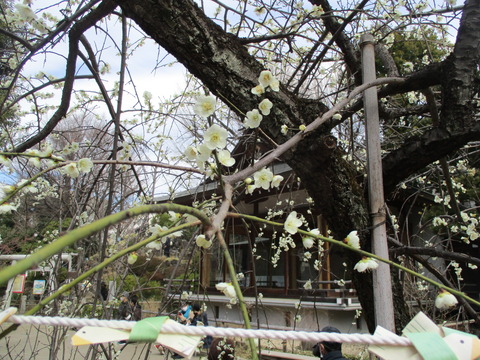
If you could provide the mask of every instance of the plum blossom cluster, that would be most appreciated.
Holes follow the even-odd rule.
[[[82,158],[76,162],[72,162],[60,168],[60,172],[63,174],[71,177],[74,178],[78,177],[81,173],[89,173],[93,167],[93,163],[91,159],[87,158]]]
[[[364,257],[354,266],[354,270],[361,272],[365,272],[377,269],[378,267],[378,262],[374,259],[370,257]],[[351,231],[344,240],[344,243],[356,249],[360,249],[360,239],[357,231]]]
[[[314,264],[314,268],[319,272],[321,264],[321,259],[323,256],[323,247],[324,241],[320,239],[316,238],[312,236],[304,236],[302,239],[302,243],[305,250],[304,255],[303,262],[307,262],[311,259],[312,255],[309,250],[316,245],[318,249],[318,259],[315,259]],[[309,231],[309,233],[316,236],[320,235],[320,230],[315,228]]]
[[[248,194],[252,194],[256,189],[262,189],[267,190],[270,188],[278,188],[283,180],[284,180],[283,176],[279,175],[274,175],[272,171],[267,168],[263,168],[253,174],[253,179],[249,178],[245,179],[246,191]]]
[[[43,34],[48,32],[48,28],[43,19],[39,18],[31,8],[26,3],[21,3],[15,4],[15,9],[12,13],[8,13],[10,22],[16,23],[19,26],[29,25],[38,31]]]
[[[287,217],[284,223],[283,232],[278,239],[278,244],[272,244],[272,248],[274,251],[271,261],[274,267],[276,267],[280,258],[282,251],[287,251],[292,248],[295,248],[296,246],[293,236],[298,233],[298,228],[307,223],[303,215],[299,214],[296,211],[292,211]],[[313,245],[313,238],[311,246],[310,245],[310,241],[307,237],[304,247],[308,249],[305,245],[312,247]],[[304,257],[308,260],[311,256],[311,253],[307,251],[304,253]],[[276,239],[278,233],[274,232],[272,236],[272,240]],[[312,234],[317,234],[317,229],[312,230]]]
[[[286,252],[290,249],[296,248],[295,242],[291,234],[285,232],[278,238],[278,244],[272,243],[272,249],[274,252],[271,259],[272,266],[275,268],[280,260],[282,251]],[[276,240],[277,234],[275,231],[272,235],[272,240]]]
[[[448,228],[449,232],[460,237],[462,241],[468,244],[469,242],[477,240],[480,236],[480,224],[476,212],[471,212],[463,211],[460,213],[461,217],[460,222],[454,222],[451,217],[447,217],[437,216],[432,219],[432,225],[437,228]]]
[[[168,238],[173,239],[181,237],[183,233],[182,231],[177,231],[172,233],[167,236],[162,236],[162,234],[169,229],[169,226],[162,225],[158,224],[153,224],[149,230],[151,236],[156,236],[161,238],[151,242],[146,245],[146,248],[152,250],[160,250],[163,244],[165,244]],[[173,224],[177,223],[180,219],[179,215],[173,211],[168,212],[169,217],[168,222]]]
[[[231,153],[226,149],[228,134],[227,130],[216,124],[212,124],[204,133],[203,140],[200,145],[196,146],[191,145],[187,147],[184,153],[187,159],[191,161],[196,161],[197,165],[200,169],[205,170],[207,164],[209,165],[207,169],[211,175],[216,171],[216,161],[212,160],[212,157],[224,166],[229,167],[233,166],[235,163],[235,159],[231,157]],[[215,112],[216,104],[216,100],[214,96],[210,95],[199,95],[197,99],[194,109],[195,114],[202,117],[207,117],[211,115]]]
[[[199,145],[191,145],[186,148],[184,153],[187,159],[191,161],[196,161],[198,168],[206,171],[207,175],[213,179],[217,171],[217,162],[226,167],[230,167],[235,164],[235,160],[231,155],[230,151],[226,149],[228,134],[227,130],[216,124],[212,124],[204,133],[203,140]],[[264,169],[255,174],[255,184],[251,178],[246,181],[247,189],[247,193],[251,193],[257,188],[261,188],[278,187],[283,179],[280,175],[274,176],[268,169]],[[273,106],[272,102],[266,98],[258,103],[258,107],[247,112],[243,123],[246,128],[255,128],[259,127],[263,117],[269,115]],[[252,89],[252,93],[258,95],[262,95],[268,90],[279,91],[279,82],[269,70],[265,70],[260,73],[258,80],[258,85]],[[214,114],[216,107],[216,98],[212,95],[198,95],[194,107],[194,111],[196,115],[206,118]]]
[[[273,106],[273,104],[268,98],[264,98],[259,104],[257,109],[253,109],[247,112],[243,123],[246,128],[254,129],[259,127],[263,117],[269,115]],[[254,94],[261,96],[269,89],[275,91],[279,91],[279,82],[269,70],[265,70],[260,73],[258,80],[259,84],[250,91]]]
[[[34,200],[33,205],[37,205],[39,201],[49,197],[58,198],[58,189],[57,185],[51,184],[43,178],[39,178],[29,184],[27,179],[21,179],[16,185],[5,185],[0,188],[0,214],[12,213],[12,211],[16,211],[19,206],[21,201],[18,196],[14,197],[11,195],[25,194],[29,194]],[[16,194],[13,193],[17,190]]]

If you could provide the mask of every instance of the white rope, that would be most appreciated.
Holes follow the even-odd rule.
[[[165,323],[162,327],[160,332],[168,334],[178,334],[223,337],[258,338],[265,339],[298,340],[306,341],[314,343],[323,341],[377,345],[409,346],[411,343],[409,339],[397,336],[377,336],[366,334],[345,334],[321,332],[293,331],[268,330],[258,329],[219,328],[208,326],[185,326],[178,323]],[[5,321],[17,324],[24,324],[75,327],[92,326],[131,330],[136,322],[132,321],[116,320],[83,319],[75,318],[32,316],[12,315]]]

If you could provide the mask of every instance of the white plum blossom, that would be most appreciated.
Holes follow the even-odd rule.
[[[442,289],[438,296],[436,298],[435,303],[435,307],[441,310],[443,310],[451,308],[455,306],[458,302],[455,296],[452,294]]]
[[[281,126],[281,132],[284,136],[285,135],[288,133],[288,126],[284,124],[284,125]]]
[[[192,294],[192,292],[183,291],[180,297],[182,301],[183,300],[188,300]]]
[[[278,92],[279,90],[279,88],[280,84],[278,79],[274,78],[271,82],[270,84],[270,88],[274,91]]]
[[[217,168],[216,164],[212,163],[213,164],[209,164],[208,168],[206,170],[206,176],[210,178],[212,180],[216,177],[217,173]]]
[[[37,19],[37,16],[29,6],[20,3],[15,5],[17,12],[18,17],[23,20],[26,22],[32,22],[32,21]]]
[[[75,162],[73,162],[68,164],[62,168],[64,174],[69,176],[73,178],[75,178],[79,176],[79,171]]]
[[[322,6],[318,5],[314,5],[312,8],[311,14],[314,16],[318,17],[324,14],[324,10],[323,10]]]
[[[257,185],[251,184],[249,185],[247,185],[246,189],[246,193],[248,194],[252,194],[257,187],[255,186]]]
[[[304,237],[302,240],[302,241],[304,248],[309,249],[313,247],[314,243],[314,239],[310,237]]]
[[[258,80],[260,84],[261,85],[265,88],[270,87],[274,91],[279,91],[279,82],[272,73],[268,70],[265,70],[261,72],[259,77]]]
[[[0,164],[4,166],[9,167],[11,166],[11,162],[6,156],[2,155],[0,155]]]
[[[207,117],[211,115],[215,112],[216,100],[214,96],[210,95],[200,95],[197,97],[197,101],[194,107],[194,111],[198,116]]]
[[[167,230],[167,228],[158,224],[156,224],[151,227],[150,227],[149,231],[152,235],[153,236],[158,236],[162,233]]]
[[[151,241],[153,242],[149,242],[146,246],[146,248],[148,248],[156,250],[161,250],[162,246],[162,242],[158,241]]]
[[[333,115],[332,118],[334,120],[340,120],[342,119],[342,115],[338,113],[337,113]]]
[[[216,124],[211,125],[205,132],[204,136],[205,144],[208,148],[212,150],[217,149],[222,149],[226,147],[228,132],[223,128]]]
[[[179,231],[177,231],[170,234],[168,236],[172,238],[177,238],[182,236],[183,235],[183,231],[181,230]],[[166,241],[166,237],[165,239],[162,239],[162,242],[165,242]]]
[[[2,187],[1,186],[0,193],[0,198],[1,198],[3,194],[9,194],[13,192],[16,188],[15,186],[11,185],[6,185]]]
[[[360,249],[360,240],[357,234],[357,231],[351,231],[344,240],[345,243],[350,246],[357,249]]]
[[[274,175],[271,182],[271,186],[274,187],[278,188],[283,180],[284,179],[283,176],[279,175]]]
[[[261,95],[265,93],[265,88],[260,84],[255,87],[251,89],[251,93],[255,95]]]
[[[307,290],[312,290],[312,285],[311,280],[308,280],[303,286],[304,289]]]
[[[210,158],[212,152],[212,148],[211,150],[210,147],[205,144],[200,144],[197,150],[197,161],[205,162],[206,161]]]
[[[137,261],[138,257],[139,256],[135,253],[132,253],[128,255],[128,259],[127,260],[128,264],[132,265]]]
[[[378,263],[375,259],[368,257],[364,257],[354,266],[354,270],[358,271],[359,272],[363,272],[376,269],[378,267]]]
[[[234,288],[232,284],[230,283],[222,282],[217,284],[216,285],[216,289],[220,291],[226,296],[231,299],[236,299],[236,293]]]
[[[246,118],[244,120],[244,126],[247,128],[255,128],[259,127],[260,124],[263,118],[263,117],[258,110],[259,109],[254,109],[250,111],[249,110],[246,114]]]
[[[201,234],[197,236],[196,241],[196,245],[202,248],[207,249],[211,247],[212,245],[212,241],[206,239],[205,235]]]
[[[0,214],[6,214],[11,212],[17,209],[17,206],[15,206],[7,203],[5,204],[0,205]]]
[[[270,114],[271,109],[273,106],[272,102],[268,99],[263,99],[259,104],[259,109],[262,114],[265,115],[265,116]]]
[[[37,154],[41,157],[50,157],[52,154],[54,150],[49,142],[42,147],[42,150]]]
[[[263,169],[254,173],[254,181],[257,188],[262,188],[266,190],[270,188],[270,184],[273,178],[273,174],[272,171],[266,168],[263,168]]]
[[[299,124],[299,129],[300,131],[304,131],[306,128],[307,127],[303,124],[301,124],[300,126]]]
[[[315,242],[315,238],[306,236],[302,239],[303,245],[306,249],[310,249],[314,244]],[[320,233],[321,232],[317,229],[313,229],[309,232],[315,235],[319,235]]]
[[[152,93],[148,91],[144,91],[143,96],[146,102],[150,102],[152,98]]]
[[[174,222],[178,221],[181,217],[182,215],[173,211],[168,211],[169,219],[170,221]]]
[[[198,151],[196,148],[196,147],[190,145],[186,148],[184,153],[188,160],[192,161],[197,159]],[[206,161],[205,159],[204,161]],[[208,157],[207,158],[208,160]]]
[[[229,151],[225,149],[224,150],[218,151],[217,156],[220,163],[225,166],[229,167],[234,165],[235,163],[235,159],[231,157],[231,155]]]
[[[86,173],[90,172],[94,164],[93,163],[91,159],[87,158],[81,158],[77,163],[77,167],[79,171],[79,172]]]
[[[37,168],[41,168],[41,162],[40,158],[35,157],[31,157],[30,159],[29,157],[29,163],[35,167]]]
[[[297,233],[298,231],[298,227],[300,227],[303,223],[301,219],[297,218],[297,213],[296,211],[292,211],[288,216],[284,224],[284,228],[288,233],[293,234]]]

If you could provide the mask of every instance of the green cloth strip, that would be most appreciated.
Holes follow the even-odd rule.
[[[137,322],[133,327],[130,333],[128,341],[131,342],[138,342],[155,343],[159,335],[161,329],[163,325],[168,318],[166,315],[161,317],[154,317],[146,318]]]
[[[458,360],[455,354],[445,342],[439,334],[426,332],[420,333],[407,333],[405,334],[412,342],[414,346],[424,360]]]

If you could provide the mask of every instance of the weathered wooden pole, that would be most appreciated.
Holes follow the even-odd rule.
[[[375,86],[364,91],[364,103],[366,126],[368,181],[370,208],[372,219],[372,245],[373,253],[385,259],[389,258],[385,223],[386,217],[383,183],[378,104],[377,90]],[[395,331],[391,276],[389,265],[380,262],[378,267],[373,273],[374,304],[376,325],[379,325],[391,331]],[[362,51],[362,66],[363,82],[367,83],[376,79],[375,68],[374,37],[370,34],[366,34],[361,37],[360,43]]]

